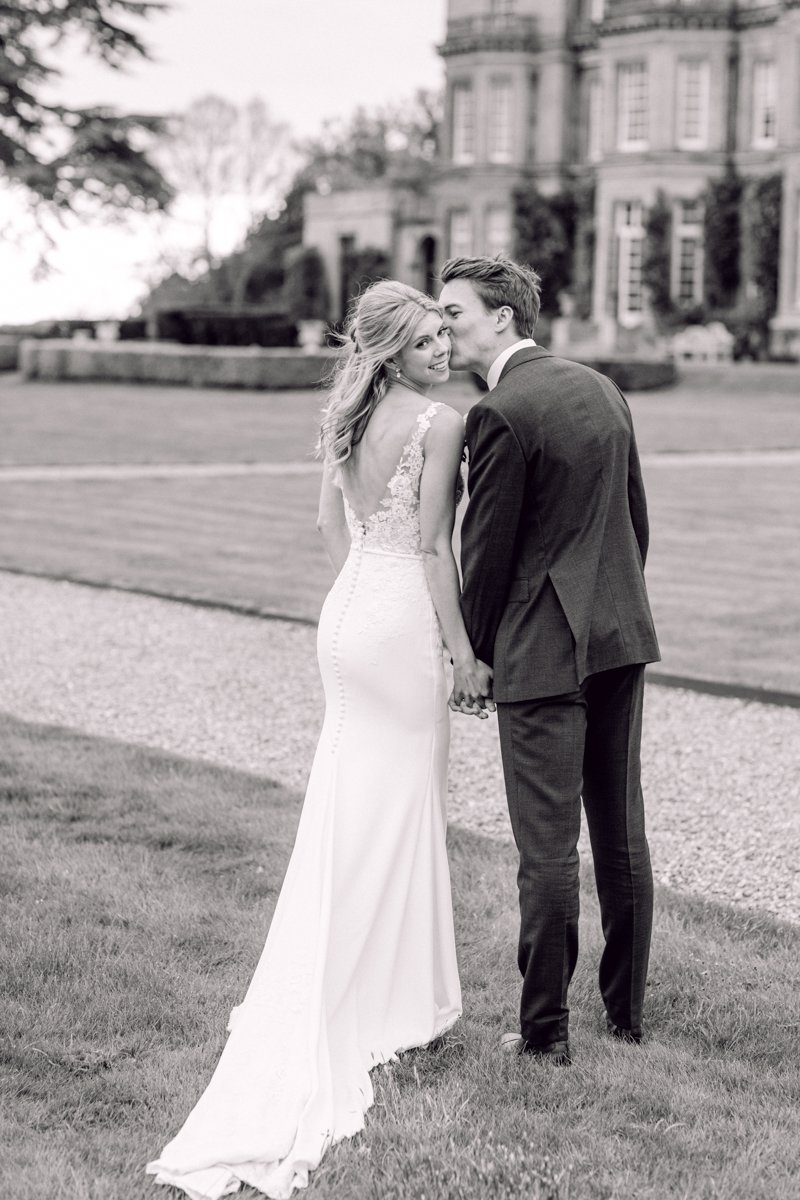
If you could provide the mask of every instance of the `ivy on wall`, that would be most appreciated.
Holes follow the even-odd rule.
[[[663,190],[659,189],[653,204],[648,210],[645,219],[645,233],[642,264],[642,281],[648,295],[651,309],[658,319],[669,317],[674,311],[674,304],[671,293],[671,259],[672,213],[670,202]]]
[[[704,211],[703,306],[690,311],[678,306],[672,296],[673,207],[667,194],[660,189],[646,215],[642,273],[651,311],[661,325],[668,327],[679,321],[716,318],[763,326],[777,308],[782,190],[782,177],[776,174],[743,180],[730,163],[721,177],[710,181],[702,196]],[[573,296],[575,316],[586,321],[591,318],[595,243],[595,193],[592,181],[576,181],[553,195],[543,196],[532,182],[517,189],[513,197],[514,257],[533,266],[542,277],[542,314],[552,316],[560,313],[559,295],[566,292]],[[609,295],[615,312],[616,260],[611,249]],[[755,286],[756,297],[742,295],[744,283]]]
[[[572,293],[575,305],[574,312],[578,320],[590,320],[592,313],[595,246],[595,186],[593,181],[577,183],[574,187],[575,213],[574,249],[572,277]]]
[[[543,196],[532,184],[516,189],[512,197],[513,211],[514,258],[533,267],[542,278],[541,312],[552,317],[560,312],[559,295],[569,290],[572,280],[573,250],[576,210],[575,199],[571,192],[564,191],[552,196]]]
[[[782,195],[782,175],[774,174],[749,180],[744,192],[744,223],[746,231],[746,254],[749,280],[756,286],[766,318],[772,316],[777,309]]]
[[[732,164],[728,164],[725,174],[720,178],[709,182],[704,197],[704,296],[707,305],[711,310],[732,308],[737,300],[741,278],[741,209],[743,185]]]

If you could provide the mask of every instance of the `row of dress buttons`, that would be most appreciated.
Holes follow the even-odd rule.
[[[363,535],[362,539],[350,548],[357,551],[355,558],[355,568],[351,573],[350,584],[346,598],[343,603],[334,629],[331,650],[334,671],[339,695],[337,718],[330,753],[335,754],[338,750],[339,743],[343,729],[346,705],[345,691],[338,651],[339,640],[343,623],[353,597],[360,571],[361,559],[361,552],[363,548]]]

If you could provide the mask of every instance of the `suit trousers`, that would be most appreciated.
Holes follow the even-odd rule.
[[[609,1018],[620,1027],[640,1033],[652,926],[653,888],[640,777],[640,748],[645,666],[636,664],[590,675],[576,691],[564,695],[497,704],[501,750],[512,828],[519,854],[518,888],[521,918],[518,961],[523,980],[520,1013],[521,1034],[531,1045],[542,1046],[568,1038],[568,991],[578,954],[579,880],[578,841],[580,830],[582,796],[590,836],[605,944],[599,970],[600,990]]]

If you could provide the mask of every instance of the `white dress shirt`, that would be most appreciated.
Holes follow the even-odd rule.
[[[530,338],[523,338],[513,344],[502,351],[496,358],[489,369],[486,379],[487,385],[489,390],[493,390],[498,384],[503,367],[511,356],[521,349],[537,345],[534,340]]]

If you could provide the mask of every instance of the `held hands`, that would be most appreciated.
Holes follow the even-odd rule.
[[[472,657],[468,662],[453,664],[454,676],[454,685],[449,701],[449,706],[452,711],[487,719],[490,712],[497,711],[492,695],[493,670],[481,661]]]

